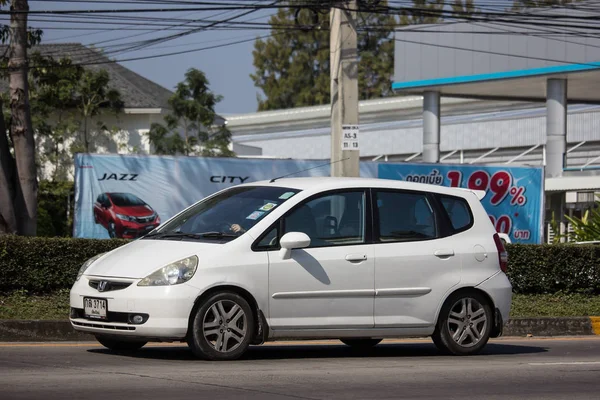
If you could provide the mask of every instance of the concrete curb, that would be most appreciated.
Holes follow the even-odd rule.
[[[562,336],[589,335],[600,334],[600,329],[594,329],[592,319],[598,317],[541,317],[539,318],[518,318],[510,319],[505,327],[503,335],[506,336]]]
[[[523,337],[528,336],[565,336],[600,335],[600,317],[549,317],[545,318],[516,318],[509,320],[505,328],[503,336]],[[0,320],[0,342],[29,342],[52,341],[88,341],[92,339],[91,335],[78,332],[73,329],[69,321],[61,320]]]

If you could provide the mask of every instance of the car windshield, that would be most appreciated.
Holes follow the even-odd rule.
[[[126,206],[144,206],[146,203],[136,196],[131,194],[125,193],[110,193],[109,195],[114,205],[121,207]]]
[[[167,239],[176,238],[183,240],[216,239],[231,240],[241,235],[252,227],[274,209],[296,194],[300,190],[279,187],[259,186],[245,186],[228,189],[193,206],[159,228],[144,237],[146,239]]]

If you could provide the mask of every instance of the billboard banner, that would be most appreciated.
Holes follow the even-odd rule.
[[[512,242],[523,243],[541,243],[543,235],[543,213],[544,190],[543,186],[544,178],[543,168],[537,167],[480,166],[470,165],[411,164],[378,164],[378,178],[401,180],[446,186],[484,190],[486,194],[482,203],[497,231],[508,234]]]
[[[295,174],[294,177],[311,176],[330,176],[330,167],[327,161],[219,158],[156,156],[77,154],[75,160],[75,195],[74,238],[107,238],[111,237],[134,238],[144,234],[182,210],[203,198],[225,188],[243,183],[270,179],[308,169],[313,169]],[[375,163],[361,163],[361,177],[377,177],[377,168]]]

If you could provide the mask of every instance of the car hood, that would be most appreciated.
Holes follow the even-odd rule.
[[[202,260],[202,253],[207,254],[214,251],[216,247],[224,244],[216,243],[198,242],[171,240],[160,240],[147,239],[143,240],[137,240],[105,254],[91,265],[83,274],[90,276],[116,277],[141,279],[170,263],[196,254]]]
[[[123,214],[128,216],[135,217],[143,217],[152,215],[154,212],[149,206],[143,205],[145,206],[114,206],[115,213]]]

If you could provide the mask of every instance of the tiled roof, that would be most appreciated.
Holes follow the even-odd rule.
[[[168,108],[168,99],[173,93],[169,90],[114,62],[99,50],[87,47],[78,43],[65,43],[63,44],[42,44],[28,51],[39,51],[42,55],[51,56],[56,59],[68,57],[76,64],[83,64],[85,69],[96,70],[105,69],[110,75],[110,86],[120,92],[126,108]],[[4,91],[8,90],[8,82],[0,79],[0,90]],[[0,46],[0,55],[5,50]]]

